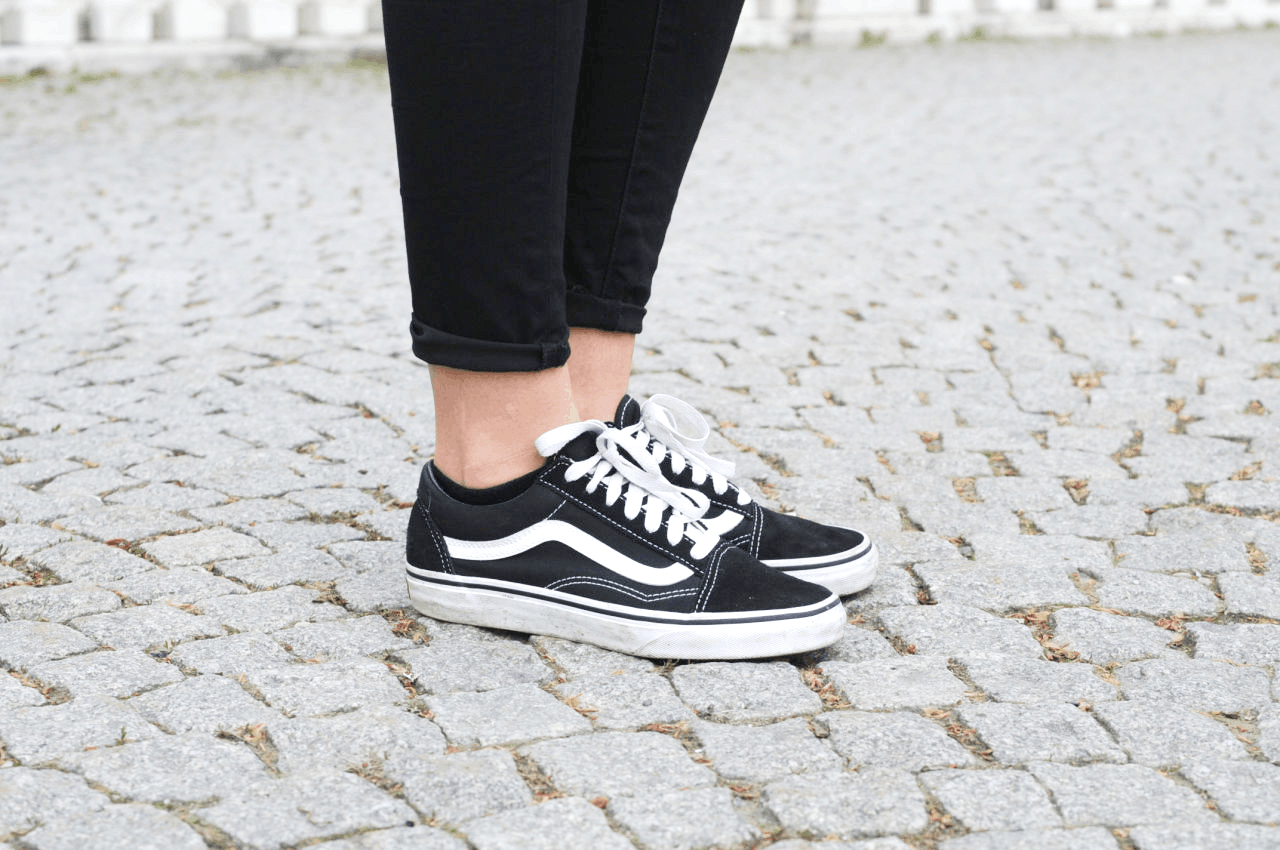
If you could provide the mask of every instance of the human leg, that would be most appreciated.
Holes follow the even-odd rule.
[[[415,354],[430,363],[436,414],[436,466],[447,479],[470,488],[491,487],[530,472],[543,464],[533,445],[537,435],[578,418],[570,393],[562,253],[568,159],[587,0],[561,0],[549,3],[512,3],[501,0],[386,0],[384,15],[413,311],[411,326]]]
[[[574,638],[655,657],[731,658],[796,653],[838,640],[845,620],[839,600],[823,589],[769,569],[697,522],[706,503],[666,481],[638,443],[599,421],[578,422],[570,386],[563,252],[567,173],[574,95],[580,47],[564,34],[582,31],[584,0],[551,0],[542,4],[448,0],[385,0],[384,8],[414,307],[414,351],[431,364],[438,442],[435,461],[424,466],[409,523],[406,550],[409,595],[416,609],[439,619]],[[578,380],[592,398],[619,392],[629,371],[631,333],[583,326]]]
[[[589,0],[569,164],[564,259],[572,353],[569,362],[575,400],[584,415],[609,421],[626,387],[635,335],[640,331],[653,275],[683,175],[717,84],[741,10],[742,0],[651,0],[644,2]]]

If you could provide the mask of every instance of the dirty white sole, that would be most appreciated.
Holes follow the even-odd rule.
[[[761,658],[796,654],[830,646],[841,638],[847,618],[839,599],[832,597],[810,606],[750,613],[722,614],[701,613],[683,614],[599,602],[564,593],[501,580],[458,576],[406,567],[409,596],[417,611],[437,619],[511,631],[559,637],[592,644],[637,656],[662,659],[721,660]]]

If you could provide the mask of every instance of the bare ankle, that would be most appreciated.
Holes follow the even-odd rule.
[[[597,419],[608,422],[613,419],[616,407],[626,391],[634,352],[635,334],[606,331],[588,328],[570,328],[571,354],[568,363],[575,406],[585,419]]]

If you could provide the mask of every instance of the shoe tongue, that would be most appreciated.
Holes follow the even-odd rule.
[[[562,447],[558,453],[575,461],[580,461],[591,457],[597,453],[596,432],[587,432],[578,436]]]
[[[616,409],[613,425],[619,429],[628,427],[639,422],[641,418],[641,406],[630,394],[624,394]]]

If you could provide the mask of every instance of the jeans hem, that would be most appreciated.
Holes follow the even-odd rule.
[[[410,325],[413,353],[420,359],[430,364],[469,371],[486,372],[534,372],[563,366],[568,360],[570,350],[567,338],[559,341],[540,343],[514,343],[476,339],[452,334],[429,326],[413,316]]]
[[[601,297],[585,291],[571,290],[566,293],[566,318],[569,326],[596,329],[606,331],[640,334],[646,311],[645,307],[623,301]]]

